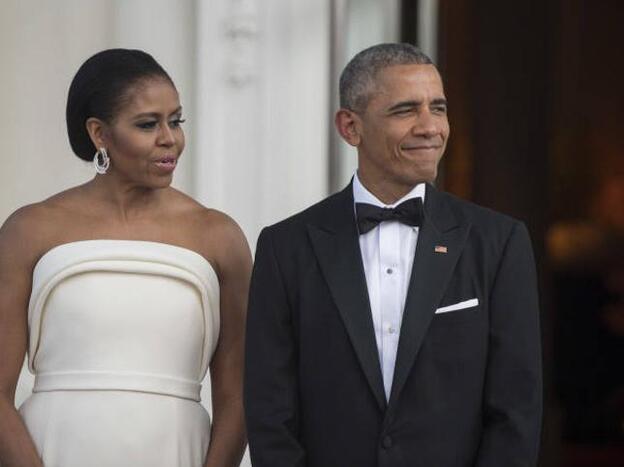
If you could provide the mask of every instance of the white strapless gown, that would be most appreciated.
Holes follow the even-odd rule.
[[[218,340],[219,324],[219,283],[211,264],[194,251],[167,244],[143,241],[87,240],[60,245],[47,252],[35,266],[29,310],[29,369],[36,375],[33,393],[19,409],[46,467],[200,467],[205,459],[210,436],[210,417],[200,403],[201,383]]]

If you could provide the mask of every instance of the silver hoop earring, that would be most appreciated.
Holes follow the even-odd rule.
[[[106,174],[106,173],[110,166],[110,159],[105,148],[101,146],[96,152],[93,159],[93,163],[95,168],[95,171],[99,174]]]

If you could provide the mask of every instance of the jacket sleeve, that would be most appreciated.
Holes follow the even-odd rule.
[[[258,240],[250,290],[246,336],[244,394],[245,411],[251,459],[254,467],[305,467],[305,454],[299,439],[299,421],[297,369],[297,347],[294,339],[291,312],[283,278],[276,257],[270,230],[264,228]]]
[[[502,255],[489,299],[490,332],[488,361],[484,397],[484,430],[475,467],[532,467],[536,465],[541,431],[542,403],[542,380],[539,319],[536,273],[530,239],[525,224],[517,223],[513,227]]]

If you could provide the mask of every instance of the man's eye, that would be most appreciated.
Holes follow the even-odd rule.
[[[146,122],[141,122],[136,124],[137,127],[143,129],[152,129],[156,127],[157,125],[157,121],[148,121]]]
[[[432,108],[433,112],[440,114],[445,114],[447,111],[447,107],[445,106],[436,106]]]

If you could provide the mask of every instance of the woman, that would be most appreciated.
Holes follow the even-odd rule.
[[[184,145],[182,110],[174,83],[162,67],[148,54],[135,50],[114,49],[97,53],[81,66],[70,87],[67,105],[68,134],[72,149],[79,158],[93,162],[97,173],[91,181],[14,212],[0,230],[0,464],[4,466],[232,466],[239,465],[245,443],[241,396],[244,320],[251,259],[246,240],[235,222],[221,212],[205,208],[169,185]],[[31,371],[37,376],[32,394],[16,412],[13,402],[17,379],[26,351]],[[200,382],[210,366],[213,409],[213,424],[199,402]]]

